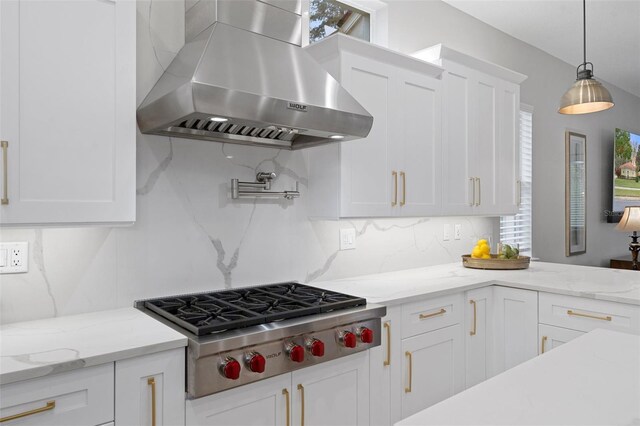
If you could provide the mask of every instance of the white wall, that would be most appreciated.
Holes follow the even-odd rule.
[[[495,234],[495,218],[430,218],[339,221],[308,221],[307,216],[307,171],[303,153],[143,135],[137,135],[137,223],[132,227],[15,229],[0,229],[0,241],[28,241],[30,245],[30,273],[0,276],[0,322],[4,323],[133,305],[136,299],[287,280],[314,281],[459,261],[461,254],[468,252],[474,239]],[[184,2],[177,0],[138,1],[138,103],[143,99],[183,43]],[[241,200],[233,203],[228,196],[230,178],[252,180],[258,170],[279,173],[273,188],[291,188],[298,179],[303,197],[291,202]],[[338,232],[341,227],[356,227],[357,250],[338,251]],[[444,223],[461,223],[463,239],[457,241],[441,242]]]
[[[581,116],[563,116],[556,112],[559,99],[575,79],[575,64],[568,64],[534,47],[512,37],[440,1],[428,0],[415,1],[387,0],[389,7],[389,47],[407,54],[438,43],[443,43],[453,48],[525,74],[529,78],[521,85],[521,102],[534,106],[533,137],[533,176],[534,206],[533,217],[534,237],[533,244],[535,256],[547,261],[598,266],[607,266],[611,257],[628,256],[629,237],[614,230],[615,225],[606,223],[605,210],[611,210],[611,171],[614,128],[618,127],[636,132],[640,132],[640,99],[606,82],[616,104],[612,110]],[[587,254],[566,258],[564,252],[564,133],[567,128],[587,135]]]

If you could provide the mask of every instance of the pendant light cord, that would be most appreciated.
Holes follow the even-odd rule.
[[[586,67],[587,60],[586,62],[586,0],[583,0],[583,63]]]

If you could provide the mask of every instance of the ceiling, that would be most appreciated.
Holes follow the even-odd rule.
[[[576,67],[583,62],[582,33],[582,0],[443,0],[448,4],[516,38],[534,46]],[[586,0],[587,27],[587,61],[594,63],[594,76],[640,97],[640,0]]]

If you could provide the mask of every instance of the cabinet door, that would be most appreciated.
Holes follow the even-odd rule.
[[[451,396],[464,389],[464,357],[462,331],[460,324],[447,327],[403,340],[402,345],[403,355],[403,388],[395,390],[402,392],[402,418],[409,416]]]
[[[373,126],[367,138],[341,143],[341,217],[360,216],[390,216],[395,182],[389,165],[395,162],[390,158],[393,154],[390,144],[394,136],[391,132],[392,124],[389,120],[396,95],[393,88],[396,69],[390,65],[343,52],[341,85],[374,117]]]
[[[441,190],[442,182],[441,173],[442,169],[441,110],[441,80],[404,70],[399,70],[398,91],[400,98],[396,107],[399,114],[395,133],[392,138],[400,137],[401,143],[396,149],[400,150],[401,159],[398,167],[400,171],[398,188],[399,192],[399,211],[401,216],[425,216],[440,215],[442,211]]]
[[[173,350],[124,360],[116,362],[115,381],[115,422],[120,426],[167,425],[165,426],[184,425],[185,377],[185,351],[183,347]],[[154,406],[156,423],[152,423]]]
[[[186,425],[193,426],[278,426],[290,425],[291,418],[287,416],[287,408],[295,395],[291,395],[291,374],[284,374],[254,383],[249,386],[243,386],[205,397],[186,401]]]
[[[468,70],[454,64],[447,64],[447,70],[443,76],[442,154],[443,163],[442,170],[442,204],[443,214],[448,215],[458,214],[465,215],[473,212],[473,184],[470,172],[471,162],[476,160],[472,157],[472,133],[470,120],[471,94],[473,83],[468,74]]]
[[[136,136],[135,113],[135,76],[136,4],[130,1],[76,0],[33,1],[29,0],[3,0],[0,4],[1,34],[0,61],[0,139],[8,142],[6,179],[9,203],[0,207],[3,224],[87,223],[105,222],[131,222],[135,220],[135,146]]]
[[[381,345],[370,350],[370,413],[371,425],[381,425],[388,426],[400,420],[400,406],[399,393],[391,393],[391,389],[398,387],[401,379],[400,374],[401,345],[400,330],[401,307],[387,307],[387,315],[382,318],[382,326]]]
[[[476,205],[473,212],[480,214],[497,214],[499,204],[497,187],[498,183],[498,170],[497,157],[499,148],[498,144],[499,90],[499,79],[474,71],[469,71],[474,85],[472,90],[471,115],[473,146],[473,154],[470,168],[472,176],[476,178]]]
[[[467,291],[465,306],[465,335],[466,367],[465,371],[466,377],[466,387],[468,388],[487,379],[493,375],[493,320],[493,286]]]
[[[584,334],[584,332],[547,325],[543,324],[539,324],[539,354],[545,353],[552,349],[570,341]]]
[[[538,329],[538,295],[536,291],[494,286],[495,354],[494,366],[496,374],[511,368],[523,362],[536,356],[538,352],[538,343],[537,339]]]
[[[499,205],[498,213],[505,215],[512,215],[518,212],[520,204],[520,159],[519,126],[520,118],[519,114],[520,108],[520,89],[518,84],[500,81],[498,96],[499,116],[499,136],[496,153],[498,174],[497,179],[497,186]]]
[[[293,402],[292,407],[292,424],[302,424],[306,426],[355,425],[369,425],[369,351],[360,353],[293,372],[292,377]]]

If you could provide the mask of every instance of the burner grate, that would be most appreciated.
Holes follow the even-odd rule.
[[[303,316],[366,305],[366,299],[296,283],[282,283],[255,287],[162,298],[146,300],[144,306],[160,315],[197,335],[202,335]]]

